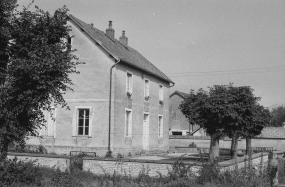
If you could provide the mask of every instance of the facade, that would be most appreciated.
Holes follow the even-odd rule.
[[[69,154],[70,151],[78,151],[95,152],[99,155],[104,155],[109,148],[114,154],[118,153],[125,154],[134,154],[144,151],[167,151],[169,146],[168,140],[169,98],[169,88],[173,82],[163,73],[139,53],[128,45],[128,39],[125,35],[124,30],[120,40],[115,39],[114,35],[115,31],[112,27],[112,22],[109,23],[109,28],[104,32],[93,27],[93,24],[88,24],[69,14],[68,23],[72,29],[70,38],[66,41],[70,44],[70,49],[78,49],[75,53],[78,58],[85,63],[78,66],[77,69],[80,73],[71,75],[70,77],[74,84],[72,87],[74,91],[64,95],[70,110],[56,108],[53,110],[55,121],[52,120],[49,114],[46,114],[47,124],[47,128],[43,128],[40,132],[42,138],[30,137],[26,144],[35,145],[42,145],[50,152],[62,154]],[[109,100],[110,88],[110,71],[112,68],[111,100]],[[111,117],[109,120],[109,111],[111,111]],[[109,108],[109,101],[111,101],[111,108]]]
[[[189,96],[189,94],[178,91],[174,91],[170,96],[170,100],[169,119],[169,134],[172,135],[185,135],[200,136],[204,136],[206,135],[204,131],[197,125],[191,125],[183,114],[179,108],[179,106],[183,100]]]

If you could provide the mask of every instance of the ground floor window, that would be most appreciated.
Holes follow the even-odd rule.
[[[158,136],[159,138],[163,137],[163,117],[164,116],[160,115],[158,117]]]
[[[78,135],[89,135],[90,119],[90,109],[78,109]]]
[[[128,109],[126,109],[125,112],[125,137],[131,137],[132,131],[132,111]]]

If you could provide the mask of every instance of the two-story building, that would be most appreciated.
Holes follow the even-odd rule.
[[[46,113],[47,125],[40,132],[42,138],[30,137],[26,144],[35,145],[42,145],[50,152],[62,154],[67,154],[71,151],[93,151],[100,155],[105,154],[109,148],[114,154],[119,153],[125,154],[132,153],[138,153],[143,150],[150,151],[167,151],[169,146],[168,140],[169,98],[169,88],[175,83],[138,52],[128,45],[128,40],[124,31],[118,41],[115,37],[115,31],[112,27],[112,21],[109,22],[109,28],[104,32],[94,28],[93,24],[88,24],[70,14],[68,20],[68,24],[72,29],[70,36],[67,41],[70,45],[70,49],[78,49],[74,52],[81,61],[86,62],[76,67],[80,74],[72,74],[70,77],[74,84],[72,87],[74,91],[66,93],[64,97],[68,104],[70,110],[59,108],[55,108],[53,111],[54,122],[50,115]]]

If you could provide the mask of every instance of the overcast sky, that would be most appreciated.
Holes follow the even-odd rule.
[[[278,104],[285,104],[285,0],[164,0],[35,0],[34,4],[47,11],[53,13],[55,9],[66,5],[74,16],[88,23],[93,23],[96,28],[104,31],[108,26],[108,21],[112,19],[116,39],[120,37],[124,29],[129,40],[129,45],[137,50],[151,62],[165,73],[176,83],[171,92],[176,90],[187,92],[191,89],[207,88],[209,86],[232,83],[237,86],[251,86],[254,90],[255,95],[262,97],[261,104],[267,107]],[[17,0],[20,6],[27,6],[32,0]]]

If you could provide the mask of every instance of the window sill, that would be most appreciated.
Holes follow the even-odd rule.
[[[82,135],[79,135],[75,136],[71,136],[74,138],[87,139],[92,138],[92,136],[86,136]]]
[[[41,136],[42,139],[50,139],[54,138],[54,136]]]

